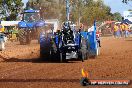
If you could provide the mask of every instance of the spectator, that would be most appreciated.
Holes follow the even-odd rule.
[[[100,38],[100,34],[101,34],[98,29],[96,32],[96,39],[99,45],[99,47],[101,47]]]
[[[117,32],[117,37],[119,38],[121,35],[120,30],[121,32],[120,24],[117,24],[117,29],[118,27]]]
[[[125,37],[124,36],[125,32],[124,34],[125,28],[125,27],[123,23],[120,24],[121,32],[121,37]]]
[[[116,38],[117,37],[118,25],[116,23],[114,26],[114,37]]]
[[[129,30],[128,32],[129,28],[129,26],[126,22],[125,25],[125,38],[127,38],[129,34]]]

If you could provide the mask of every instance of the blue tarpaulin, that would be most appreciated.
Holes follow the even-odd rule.
[[[127,19],[124,20],[120,23],[125,23],[132,24],[132,22]]]

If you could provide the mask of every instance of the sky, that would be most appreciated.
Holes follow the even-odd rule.
[[[103,0],[106,5],[111,7],[111,12],[113,13],[117,12],[121,13],[122,17],[123,15],[123,11],[125,11],[129,9],[132,9],[132,1],[127,4],[122,3],[122,0]],[[22,0],[26,5],[26,2],[29,0]]]
[[[132,1],[127,4],[123,3],[122,4],[122,0],[104,0],[104,3],[109,6],[111,7],[111,12],[113,13],[118,12],[122,14],[123,17],[123,11],[128,11],[126,10],[132,9]]]

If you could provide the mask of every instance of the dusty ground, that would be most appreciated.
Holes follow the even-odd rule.
[[[124,39],[125,38],[119,39],[115,39],[111,37],[106,37],[102,39],[101,55],[98,58],[94,59],[93,58],[89,59],[84,62],[78,61],[71,61],[68,63],[56,63],[44,62],[40,62],[37,60],[39,57],[39,46],[38,44],[34,42],[30,45],[25,45],[23,46],[18,43],[14,43],[8,42],[6,45],[6,50],[1,52],[0,53],[0,88],[84,88],[80,85],[81,71],[82,67],[90,73],[90,79],[128,79],[132,80],[132,38]],[[88,88],[132,88],[132,84],[128,86],[91,86]]]

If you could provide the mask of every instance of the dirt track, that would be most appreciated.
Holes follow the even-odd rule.
[[[0,53],[0,88],[83,88],[80,84],[81,72],[81,68],[83,68],[89,72],[90,74],[90,79],[131,79],[132,81],[132,38],[124,39],[125,38],[119,39],[115,39],[111,37],[102,38],[102,40],[101,54],[98,58],[94,59],[93,58],[89,59],[84,62],[78,61],[71,61],[68,63],[58,63],[40,62],[36,61],[39,57],[39,46],[37,43],[33,42],[33,44],[29,45],[25,45],[23,46],[18,43],[14,43],[8,42],[6,46],[6,50],[1,52]],[[90,88],[132,88],[132,85],[128,86],[90,86]]]

